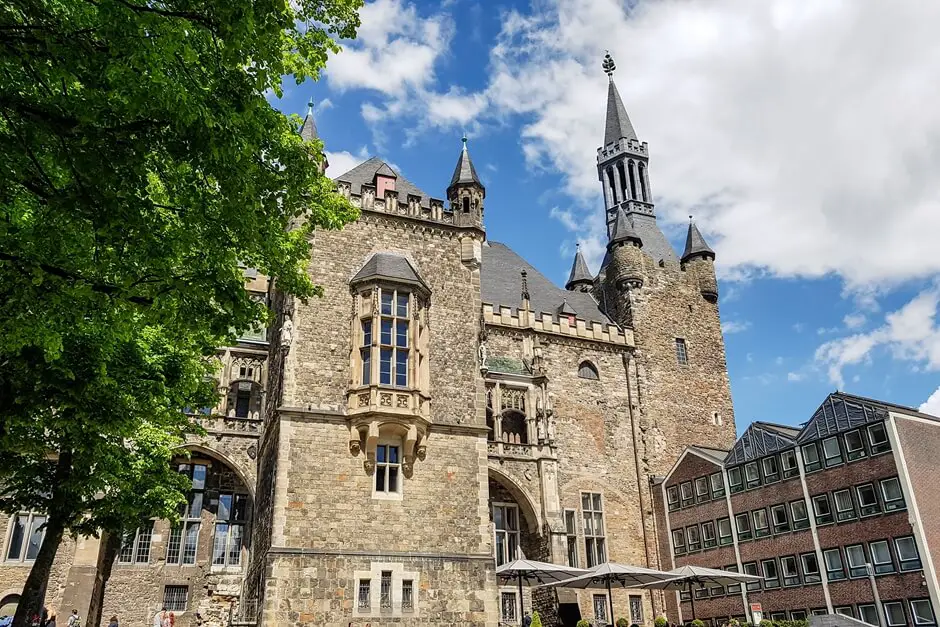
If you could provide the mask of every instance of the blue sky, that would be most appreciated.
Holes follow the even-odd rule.
[[[940,211],[940,45],[932,26],[940,21],[940,2],[859,3],[848,0],[743,0],[627,2],[616,0],[544,0],[504,2],[376,0],[365,5],[359,38],[330,60],[322,80],[298,86],[288,82],[277,107],[301,115],[311,97],[334,177],[372,155],[379,155],[430,195],[442,198],[466,131],[472,158],[487,187],[486,224],[489,239],[507,243],[557,283],[564,284],[576,242],[581,242],[595,271],[603,249],[602,199],[595,169],[595,150],[601,142],[607,80],[600,65],[607,48],[619,66],[614,77],[640,139],[650,144],[650,179],[661,227],[680,251],[688,214],[692,214],[718,255],[722,314],[739,433],[755,418],[792,424],[805,421],[828,392],[838,389],[898,403],[940,411],[940,329],[937,325]]]

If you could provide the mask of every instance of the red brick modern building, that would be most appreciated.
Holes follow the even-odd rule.
[[[930,626],[937,625],[938,587],[935,565],[940,557],[940,420],[912,409],[841,393],[831,394],[801,429],[755,421],[729,451],[689,446],[666,476],[654,480],[656,517],[661,552],[670,568],[689,564],[762,575],[763,583],[694,590],[695,617],[717,625],[733,616],[742,621],[750,604],[760,603],[765,619],[802,619],[814,614],[841,613],[878,626],[880,612],[889,627],[905,625]],[[665,593],[670,621],[692,618],[689,593]],[[870,566],[881,604],[876,601],[866,564]]]

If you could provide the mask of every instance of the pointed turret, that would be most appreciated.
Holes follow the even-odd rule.
[[[637,140],[638,139],[613,78],[613,72],[617,68],[609,52],[604,58],[603,67],[609,78],[604,145],[608,145],[616,142],[621,139]]]
[[[621,207],[618,211],[616,221],[608,245],[608,249],[622,243],[633,244],[638,247],[642,247],[642,241],[630,220]]]
[[[447,189],[447,197],[451,204],[451,210],[454,214],[456,223],[463,226],[482,226],[483,208],[483,201],[485,197],[485,189],[476,171],[469,154],[467,146],[467,138],[465,135],[462,139],[462,149],[455,168],[450,184]]]
[[[565,289],[569,291],[580,291],[585,292],[590,291],[593,285],[593,278],[578,244],[575,257],[573,263]]]
[[[690,223],[688,229],[686,242],[684,251],[681,259],[682,263],[686,263],[691,260],[698,257],[709,258],[715,260],[715,253],[708,245],[695,224],[690,219]]]
[[[306,142],[311,142],[319,139],[318,131],[313,114],[313,100],[308,100],[308,109],[300,130],[300,137]],[[329,165],[326,155],[324,152],[320,170],[325,173]]]

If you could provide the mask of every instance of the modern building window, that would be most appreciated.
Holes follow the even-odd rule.
[[[676,338],[675,342],[676,346],[676,352],[677,360],[678,364],[684,366],[689,364],[688,355],[686,343],[685,339],[681,338]]]
[[[911,616],[915,625],[935,625],[936,621],[931,604],[930,599],[917,599],[910,601]]]
[[[807,621],[807,612],[804,610],[792,610],[790,613],[791,621]]]
[[[860,512],[861,516],[867,516],[879,513],[880,508],[876,492],[872,484],[867,484],[856,487],[856,492],[858,499]]]
[[[409,612],[414,610],[414,589],[413,580],[402,580],[402,596],[401,607],[403,612]]]
[[[579,563],[578,556],[577,534],[576,527],[576,511],[568,509],[564,511],[566,531],[567,553],[568,564],[570,567],[577,568]]]
[[[844,438],[846,457],[849,461],[853,461],[865,457],[866,455],[864,442],[860,430],[853,430],[844,434]]]
[[[398,445],[380,444],[376,446],[375,461],[375,494],[399,494],[401,489],[400,474],[401,470],[400,449]]]
[[[760,474],[758,464],[757,462],[750,462],[744,466],[746,482],[746,486],[748,489],[756,487],[760,485]]]
[[[771,506],[771,513],[773,524],[773,530],[775,534],[782,533],[790,531],[790,526],[787,514],[787,507],[784,505]]]
[[[864,546],[860,544],[845,546],[846,563],[847,562],[850,578],[858,578],[867,576],[867,570],[866,565],[867,561]]]
[[[171,529],[167,546],[166,564],[191,565],[195,564],[199,533],[201,525],[201,514],[203,507],[208,471],[208,467],[204,464],[181,464],[178,469],[180,473],[188,476],[191,480],[191,486],[187,502],[180,513],[180,522]]]
[[[578,376],[583,379],[594,380],[599,380],[599,374],[597,369],[591,361],[584,361],[579,365]]]
[[[822,446],[825,459],[825,465],[827,468],[842,464],[843,459],[838,437],[830,437],[822,441]]]
[[[380,580],[380,610],[390,610],[392,606],[392,571],[381,571]]]
[[[719,544],[723,546],[733,543],[733,536],[730,518],[726,517],[724,518],[718,519],[717,523],[719,540]]]
[[[752,536],[751,532],[750,519],[749,515],[746,513],[736,514],[735,518],[737,529],[738,540],[749,540]]]
[[[677,555],[685,554],[686,550],[686,541],[684,529],[682,529],[672,531],[674,553]]]
[[[516,623],[520,620],[517,617],[517,613],[518,603],[515,592],[503,591],[501,595],[500,612],[502,621],[508,623]]]
[[[699,526],[696,524],[686,528],[688,551],[699,551],[701,548],[701,535]]]
[[[898,478],[892,477],[893,478],[884,479],[880,481],[881,490],[884,504],[884,511],[892,511],[905,508],[905,503],[904,498]]]
[[[778,461],[775,456],[772,456],[762,459],[763,472],[765,483],[771,483],[777,481],[779,478],[779,470]]]
[[[836,614],[849,617],[854,618],[854,611],[852,606],[842,606],[834,608]]]
[[[241,562],[241,551],[244,541],[246,527],[248,519],[248,496],[243,494],[225,493],[220,493],[218,498],[217,517],[215,527],[212,564],[224,566],[239,566]]]
[[[824,494],[812,497],[814,512],[817,524],[827,524],[833,522],[833,517],[829,502],[828,495]]]
[[[780,453],[781,464],[784,478],[789,478],[799,475],[799,470],[795,454],[793,450],[788,450]]]
[[[744,573],[748,575],[760,576],[757,562],[749,562],[743,564]],[[760,590],[761,584],[759,581],[756,581],[745,584],[748,591]]]
[[[6,560],[17,562],[30,562],[36,559],[44,538],[46,518],[45,516],[27,512],[12,517],[9,524],[10,530],[7,547]]]
[[[133,564],[131,563],[144,564],[149,563],[153,526],[153,521],[149,521],[140,527],[124,536],[118,556],[118,563],[125,564]]]
[[[692,482],[684,482],[680,484],[680,491],[682,503],[683,506],[687,506],[693,504],[694,498]]]
[[[700,477],[695,480],[695,489],[697,502],[704,502],[709,500],[710,496],[710,492],[707,477]]]
[[[367,611],[371,610],[371,580],[367,579],[360,579],[358,587],[357,601],[358,609],[361,611]]]
[[[907,624],[903,604],[900,602],[886,602],[883,605],[888,627],[899,627]]]
[[[711,495],[713,499],[716,499],[725,496],[724,484],[721,472],[719,472],[710,475]]]
[[[518,507],[513,504],[493,504],[493,518],[496,531],[496,553],[497,567],[517,559],[520,535]]]
[[[608,620],[607,613],[607,595],[595,594],[593,596],[593,604],[595,621],[599,624],[607,625]]]
[[[819,452],[816,443],[805,444],[801,449],[806,472],[810,472],[818,470],[823,467],[820,459]]]
[[[876,454],[886,452],[890,450],[890,443],[883,423],[877,423],[869,426],[868,431],[869,442],[872,454]]]
[[[780,580],[776,560],[772,559],[768,560],[763,560],[761,564],[764,576],[764,587],[768,589],[780,587]]]
[[[880,624],[877,609],[874,604],[861,604],[857,606],[858,616],[860,620],[870,625],[876,626]]]
[[[771,612],[770,615],[770,620],[774,622],[783,621],[787,621],[787,612]]]
[[[742,491],[743,487],[743,481],[741,469],[740,467],[729,468],[728,471],[729,488],[731,493],[736,493]]]
[[[584,530],[587,567],[592,568],[607,561],[606,554],[605,531],[602,498],[600,493],[582,493],[582,511]]]
[[[735,594],[740,593],[741,589],[741,584],[731,584],[727,586],[727,594]],[[731,564],[724,568],[724,570],[737,573],[739,570],[737,564]]]
[[[761,509],[752,511],[754,527],[754,535],[758,538],[770,535],[769,526],[766,509]]]
[[[172,612],[184,612],[187,610],[189,586],[183,585],[166,585],[164,589],[163,607]]]
[[[801,555],[801,562],[804,582],[808,584],[813,583],[817,583],[821,581],[820,571],[816,553],[812,552],[813,553],[805,553]]]
[[[792,522],[794,530],[805,529],[809,527],[809,520],[805,501],[801,499],[801,500],[790,502],[790,510]]]
[[[797,558],[794,556],[785,556],[780,558],[780,563],[783,579],[784,586],[795,586],[800,584],[800,580],[799,571],[797,563]]]
[[[830,581],[845,579],[845,575],[841,552],[838,548],[825,550],[823,553],[824,561],[826,565],[827,576]]]
[[[677,486],[671,486],[667,488],[667,500],[668,506],[670,511],[674,511],[679,509],[679,492]]]
[[[717,546],[717,541],[714,522],[706,522],[702,524],[701,531],[703,546],[706,548],[711,548]]]
[[[922,569],[921,561],[917,547],[913,536],[908,536],[895,539],[895,543],[899,565],[901,571],[910,571]]]
[[[704,587],[694,587],[693,590],[696,599],[703,599],[708,598],[709,594],[708,588]]]
[[[855,508],[850,490],[840,490],[833,493],[833,499],[835,503],[836,513],[836,519],[841,522],[856,518]]]
[[[888,542],[884,540],[870,542],[869,546],[872,558],[873,567],[876,574],[884,574],[894,572],[894,567]]]

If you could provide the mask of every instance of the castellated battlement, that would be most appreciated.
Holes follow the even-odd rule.
[[[615,142],[610,143],[597,149],[597,159],[598,163],[604,162],[620,154],[624,154],[648,158],[648,144],[635,139],[623,138]]]
[[[527,328],[547,333],[629,346],[634,346],[633,332],[629,329],[621,329],[615,325],[592,322],[573,316],[559,315],[557,322],[552,314],[521,310],[513,311],[510,307],[500,306],[496,310],[492,304],[483,303],[483,323],[514,328]]]
[[[464,220],[463,215],[452,211],[447,207],[444,200],[433,198],[428,198],[408,193],[405,198],[401,198],[398,191],[390,189],[384,189],[384,197],[378,199],[375,184],[361,184],[361,194],[352,194],[350,182],[343,181],[337,181],[337,191],[351,202],[355,206],[362,210],[411,217],[447,225],[462,226],[480,226],[468,219]]]

